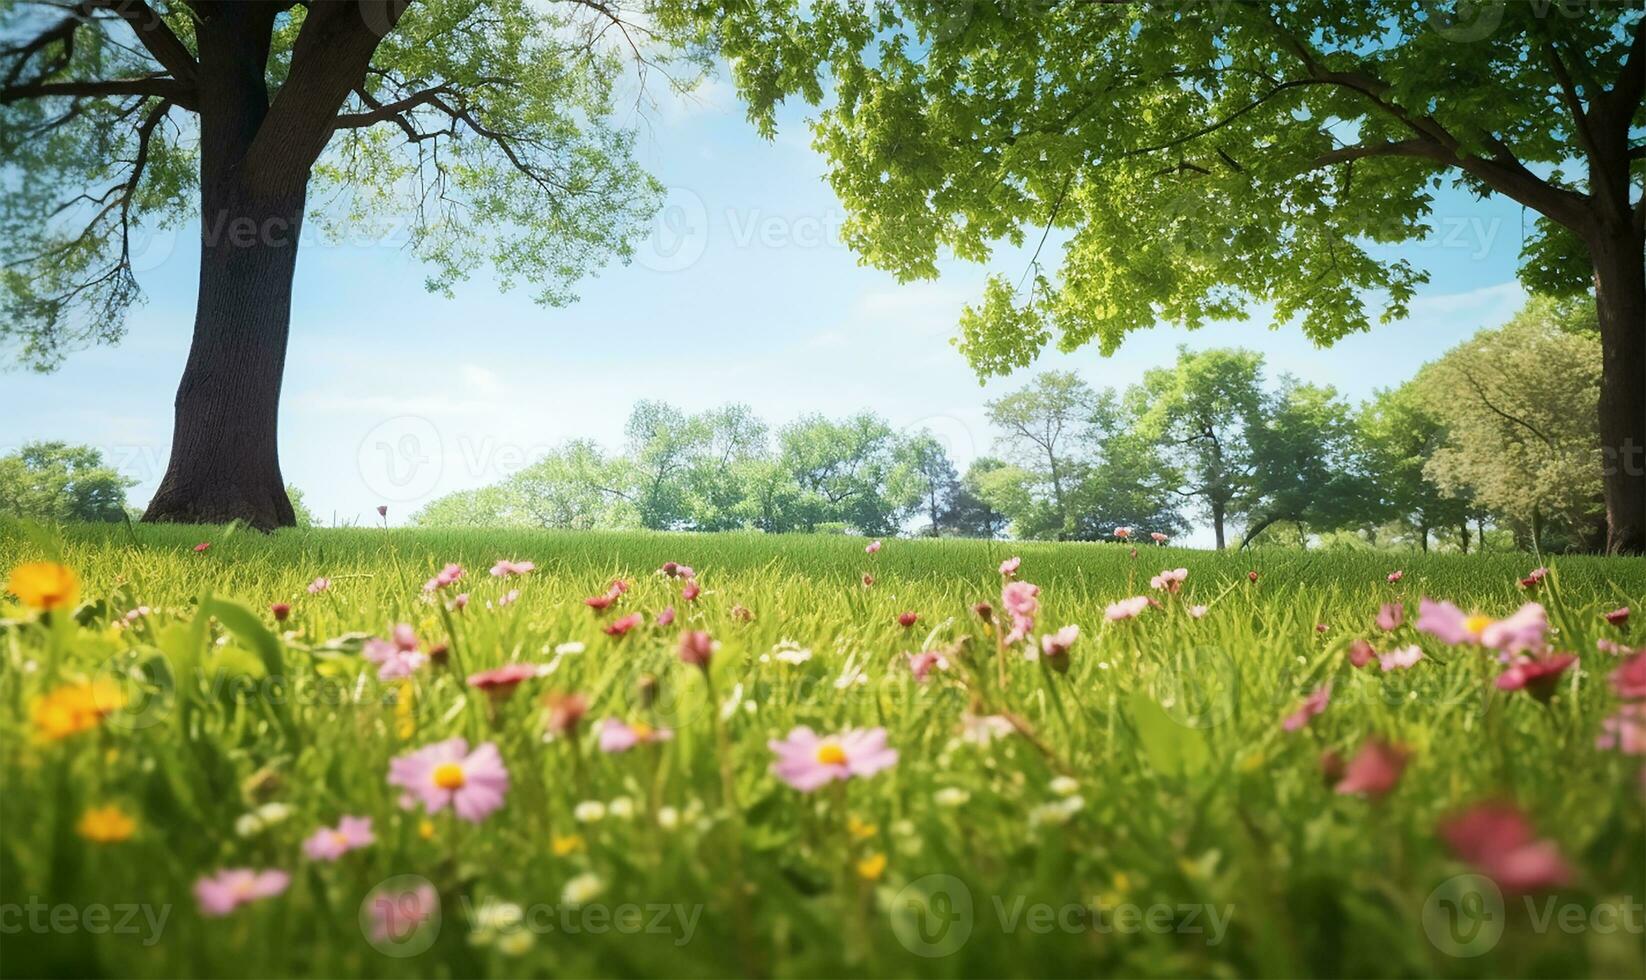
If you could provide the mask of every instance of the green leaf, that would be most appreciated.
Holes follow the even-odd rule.
[[[1210,761],[1210,753],[1202,731],[1186,726],[1175,720],[1142,689],[1132,692],[1129,701],[1129,713],[1135,731],[1152,766],[1164,775],[1189,777],[1203,770]]]

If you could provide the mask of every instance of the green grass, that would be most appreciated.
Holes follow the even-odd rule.
[[[1496,660],[1422,639],[1427,658],[1408,672],[1353,671],[1343,654],[1385,601],[1432,596],[1504,616],[1527,598],[1515,581],[1537,562],[1526,555],[1438,556],[1261,551],[1238,555],[1086,544],[891,541],[873,557],[853,538],[336,530],[227,535],[221,528],[69,528],[60,542],[0,531],[0,571],[53,550],[82,577],[82,613],[42,621],[13,607],[0,635],[0,974],[168,976],[885,975],[1645,976],[1646,826],[1637,758],[1596,750],[1593,739],[1618,704],[1595,640],[1622,637],[1600,614],[1625,603],[1646,614],[1646,561],[1559,557],[1542,591],[1558,647],[1584,655],[1550,704],[1492,689]],[[1575,867],[1574,883],[1552,894],[1505,898],[1502,939],[1459,951],[1445,937],[1464,866],[1436,838],[1439,820],[1488,798],[1514,800]],[[402,811],[385,779],[391,757],[452,735],[497,742],[513,782],[504,807],[478,826]],[[804,795],[774,778],[767,743],[801,723],[823,732],[882,725],[902,757],[890,770]],[[1001,687],[995,649],[970,607],[1000,600],[999,561],[1016,553],[1041,593],[1040,633],[1074,622],[1083,629],[1066,676],[1014,655]],[[149,679],[99,729],[48,742],[36,737],[31,706],[59,684],[95,676]],[[442,898],[442,923],[416,933],[417,955],[367,941],[360,908],[381,882],[408,874],[429,880]],[[1413,758],[1396,790],[1379,802],[1335,794],[1320,774],[1323,750],[1350,754],[1373,735],[1408,746]],[[409,705],[351,651],[399,621],[451,647],[449,666],[419,674]],[[291,870],[290,890],[219,919],[201,918],[190,891],[197,877],[224,866]],[[586,644],[494,711],[462,678],[512,660],[548,664],[566,641]],[[378,843],[327,865],[303,858],[302,838],[346,813],[372,817]],[[1190,569],[1183,599],[1130,622],[1104,623],[1107,603],[1147,591],[1149,575],[1177,564]],[[718,701],[738,691],[745,703],[717,725],[703,676],[674,657],[681,626],[707,630],[722,643],[711,672]],[[615,756],[599,753],[591,730],[605,716],[652,720],[677,731],[674,740]],[[592,704],[580,740],[544,740],[541,697],[555,691],[584,693]],[[138,820],[131,841],[93,845],[73,829],[87,807],[113,803]],[[447,561],[463,563],[471,605],[459,614],[420,601],[422,583]],[[915,684],[901,655],[971,637],[970,646],[928,684]],[[509,901],[528,912],[528,936],[474,935],[478,906]],[[1024,729],[983,747],[960,737],[964,713],[1012,712]],[[1332,704],[1302,732],[1284,733],[1279,721],[1328,677]],[[655,570],[668,559],[694,565],[705,593],[693,604]],[[136,907],[132,933],[91,934],[88,909]],[[580,602],[619,576],[634,583],[614,612],[597,616]],[[245,837],[235,823],[269,801],[290,807],[286,820]],[[630,799],[634,815],[579,824],[578,803]],[[591,872],[604,890],[575,912],[561,903],[566,883]],[[537,571],[506,586],[486,573],[499,557],[534,560]],[[633,610],[648,623],[619,643],[599,626]],[[767,656],[784,639],[814,651],[800,666]],[[137,604],[153,609],[146,625],[118,630],[112,623]],[[671,603],[681,620],[662,630],[649,617]],[[310,597],[304,585],[325,574],[332,592]],[[292,617],[277,627],[267,609],[290,602]],[[576,834],[584,847],[557,855],[556,840]],[[1078,808],[1052,784],[1073,777]],[[906,609],[922,618],[907,632],[894,619]],[[513,586],[519,602],[488,606]]]

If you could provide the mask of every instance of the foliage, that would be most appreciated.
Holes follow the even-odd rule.
[[[119,522],[125,519],[126,490],[137,483],[104,463],[101,451],[89,446],[72,446],[63,442],[38,442],[26,444],[16,451],[0,457],[0,514],[47,522]]]

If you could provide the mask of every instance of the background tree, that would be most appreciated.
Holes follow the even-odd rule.
[[[1225,548],[1227,525],[1248,493],[1254,466],[1251,433],[1260,424],[1263,402],[1261,355],[1244,350],[1214,349],[1195,353],[1181,347],[1175,366],[1150,370],[1126,395],[1129,407],[1137,418],[1140,435],[1154,444],[1175,477],[1174,493],[1188,501],[1193,501],[1213,528],[1216,548]]]
[[[507,506],[518,509],[534,526],[557,529],[583,530],[640,526],[640,511],[625,488],[634,485],[633,465],[624,457],[610,457],[592,440],[574,440],[517,473],[505,485],[512,495]]]
[[[1095,392],[1074,373],[1053,371],[1037,375],[1028,386],[986,404],[988,418],[1000,431],[999,446],[1007,460],[1015,464],[1044,488],[1061,534],[1072,533],[1075,525],[1074,490],[1082,478],[1083,459],[1081,454],[1089,450],[1097,401]]]
[[[1446,432],[1440,418],[1426,407],[1417,386],[1409,382],[1395,389],[1380,391],[1357,412],[1354,425],[1367,486],[1374,488],[1362,501],[1358,523],[1368,529],[1375,541],[1377,526],[1390,521],[1399,529],[1414,534],[1423,552],[1429,549],[1430,532],[1437,529],[1459,527],[1483,516],[1483,510],[1472,504],[1473,490],[1457,486],[1449,490],[1441,486],[1427,471],[1428,464],[1445,442]]]
[[[641,526],[649,529],[672,530],[683,528],[689,520],[688,480],[695,460],[706,448],[709,432],[704,420],[689,417],[675,407],[662,402],[646,400],[635,405],[626,424],[628,488],[622,493],[638,513]]]
[[[139,288],[132,270],[132,232],[141,225],[200,223],[200,280],[192,346],[177,393],[171,459],[145,519],[216,522],[239,518],[265,529],[294,522],[278,463],[276,420],[288,335],[295,264],[311,199],[346,201],[326,217],[351,225],[407,214],[412,251],[433,265],[430,287],[445,293],[489,259],[505,286],[527,281],[545,303],[567,302],[572,282],[611,254],[625,259],[660,190],[632,162],[631,135],[607,124],[622,52],[664,29],[635,30],[614,7],[591,0],[182,0],[154,6],[142,0],[75,0],[58,4],[0,0],[0,180],[0,333],[33,367],[48,369],[78,345],[118,340]]]
[[[1242,549],[1273,525],[1284,521],[1296,526],[1304,542],[1311,527],[1318,530],[1339,526],[1352,518],[1361,495],[1361,474],[1352,462],[1354,432],[1349,407],[1331,387],[1306,384],[1285,376],[1278,391],[1266,397],[1261,421],[1247,433],[1251,451],[1251,479],[1240,508],[1249,516],[1242,537]]]
[[[943,526],[956,536],[993,539],[1003,536],[1010,522],[1009,518],[993,506],[985,496],[984,483],[990,474],[1007,466],[1003,461],[990,457],[979,457],[971,463],[949,496],[943,518]]]
[[[1060,271],[1048,273],[1034,256],[1029,275],[996,276],[961,322],[963,352],[983,375],[1025,366],[1054,337],[1065,352],[1094,340],[1111,353],[1126,333],[1166,320],[1192,328],[1266,303],[1320,344],[1401,315],[1425,273],[1404,260],[1379,259],[1371,247],[1427,236],[1434,183],[1447,179],[1470,194],[1505,196],[1540,216],[1524,247],[1523,279],[1535,289],[1593,287],[1604,354],[1598,416],[1602,444],[1616,462],[1604,475],[1611,551],[1646,552],[1646,193],[1646,152],[1639,140],[1646,86],[1646,14],[1639,3],[1480,3],[1475,0],[1019,4],[776,0],[744,5],[665,3],[665,21],[694,23],[717,41],[758,126],[770,133],[777,104],[792,94],[826,106],[816,123],[816,143],[830,160],[829,180],[847,209],[846,239],[868,261],[905,279],[935,276],[941,253],[985,261],[995,244],[1067,229]]]
[[[697,450],[688,463],[686,478],[688,522],[692,528],[705,531],[726,530],[744,526],[746,518],[742,503],[749,494],[748,485],[770,456],[768,428],[746,404],[733,404],[701,414],[696,418],[703,431]]]
[[[894,487],[889,484],[898,464],[896,435],[884,421],[870,413],[859,413],[836,422],[817,415],[804,417],[779,431],[778,463],[799,491],[796,503],[798,529],[810,531],[825,523],[841,523],[867,535],[895,533],[914,499],[907,486]]]
[[[1420,371],[1413,384],[1425,409],[1442,423],[1447,437],[1425,467],[1425,473],[1444,489],[1467,496],[1531,534],[1543,523],[1577,546],[1597,551],[1604,542],[1603,457],[1593,409],[1600,395],[1602,367],[1599,340],[1558,317],[1559,305],[1545,301],[1532,303],[1503,328],[1481,332]]]
[[[0,457],[0,514],[48,522],[118,522],[125,519],[126,490],[137,483],[104,463],[100,450],[87,446],[72,446],[63,442],[38,442],[24,445],[18,450]]]
[[[942,444],[928,432],[920,432],[902,441],[897,450],[903,492],[916,500],[912,507],[927,521],[919,533],[937,538],[947,531],[956,534],[956,529],[945,527],[945,516],[952,513],[954,496],[961,491],[959,474]]]

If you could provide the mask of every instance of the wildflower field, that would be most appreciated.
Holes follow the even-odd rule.
[[[1150,543],[1056,544],[737,535],[291,531],[141,526],[0,532],[0,891],[0,974],[106,976],[1096,976],[1646,976],[1646,637],[1646,561],[1506,555],[1184,551]]]

